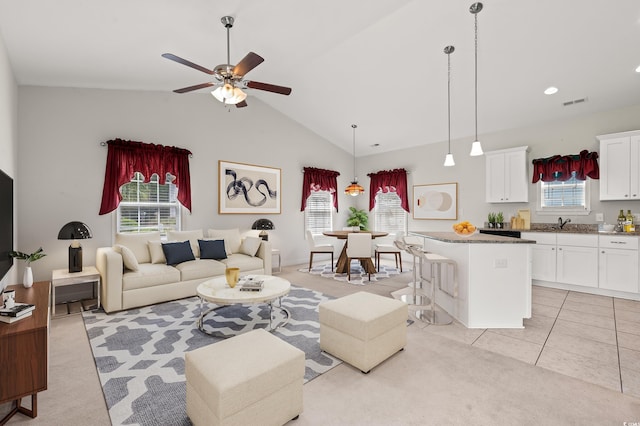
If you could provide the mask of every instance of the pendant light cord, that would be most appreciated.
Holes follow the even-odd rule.
[[[474,14],[475,20],[475,141],[478,141],[478,107],[477,109],[478,101],[478,58],[478,18],[477,13]]]
[[[447,90],[448,104],[448,153],[451,154],[450,143],[451,142],[450,137],[451,130],[450,109],[451,111],[450,104],[450,92],[451,70],[450,57],[450,53],[447,53],[448,63],[448,86]]]
[[[353,132],[353,166],[354,182],[357,182],[356,171],[356,164],[355,145],[355,133],[357,126],[356,124],[352,124]]]

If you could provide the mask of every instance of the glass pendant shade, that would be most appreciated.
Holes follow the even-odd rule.
[[[451,153],[447,153],[445,158],[444,165],[444,166],[448,167],[456,165],[452,154]]]
[[[233,86],[226,84],[227,85],[216,88],[216,89],[210,93],[219,101],[227,104],[234,105],[241,102],[245,100],[248,95],[238,88],[233,88]],[[229,87],[231,88],[229,91]]]
[[[472,143],[471,151],[470,152],[470,156],[479,156],[483,155],[483,150],[480,141],[477,141],[477,140]]]
[[[358,181],[353,181],[345,190],[345,195],[357,196],[364,193],[365,189],[356,182]]]

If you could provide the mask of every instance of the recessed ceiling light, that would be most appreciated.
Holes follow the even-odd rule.
[[[554,94],[558,92],[558,88],[553,86],[546,88],[543,94],[550,95]]]
[[[640,64],[635,70],[636,72],[640,73]]]

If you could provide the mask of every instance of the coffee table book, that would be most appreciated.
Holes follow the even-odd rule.
[[[0,322],[7,323],[12,323],[30,317],[32,314],[32,310],[28,311],[25,312],[27,313],[17,316],[0,316]]]
[[[36,307],[32,304],[24,303],[16,303],[13,307],[9,308],[0,308],[0,318],[7,317],[20,317],[29,313]]]

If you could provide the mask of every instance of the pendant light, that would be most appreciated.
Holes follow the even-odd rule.
[[[356,174],[356,166],[355,143],[355,130],[358,126],[355,124],[350,125],[353,129],[353,155],[354,161],[353,159],[354,164],[353,168],[354,172],[354,179],[351,183],[345,190],[345,194],[353,196],[357,196],[360,194],[364,193],[364,188],[358,184]]]
[[[444,48],[444,53],[447,54],[448,72],[447,98],[448,112],[448,152],[445,157],[444,166],[448,167],[456,165],[452,154],[451,153],[451,138],[450,101],[450,87],[451,75],[450,54],[455,51],[455,47],[450,45]]]
[[[482,145],[478,139],[478,110],[477,106],[478,90],[477,91],[478,83],[478,70],[477,72],[478,64],[477,66],[478,60],[477,61],[478,53],[478,18],[477,14],[483,9],[483,3],[477,2],[472,4],[470,8],[470,13],[474,14],[475,22],[475,139],[472,145],[470,156],[478,156],[483,155]]]

